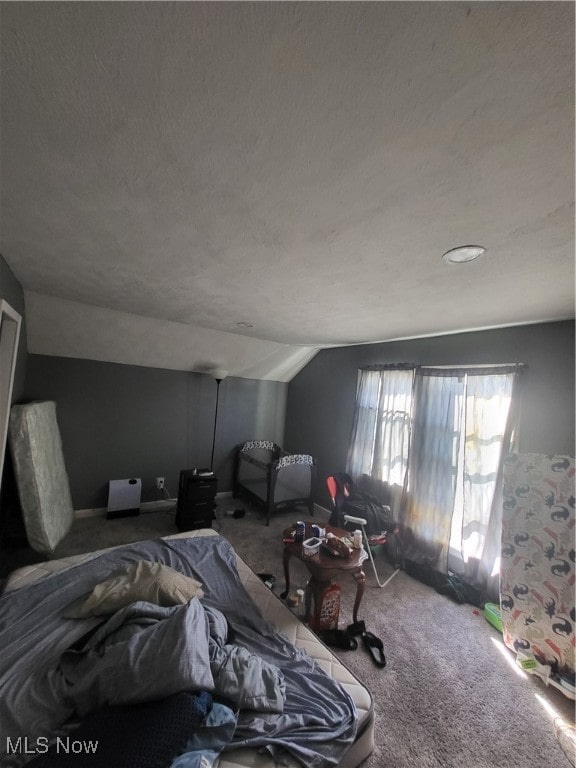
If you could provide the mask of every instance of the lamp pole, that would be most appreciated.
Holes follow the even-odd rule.
[[[215,409],[214,420],[213,435],[210,468],[213,471],[214,456],[218,414],[219,396],[220,385],[222,381],[228,374],[228,372],[222,369],[216,369],[210,372],[210,375],[215,379],[217,387]]]

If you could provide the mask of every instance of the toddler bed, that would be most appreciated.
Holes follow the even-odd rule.
[[[154,673],[146,677],[147,666],[119,664],[105,670],[115,692],[129,692],[128,703],[134,702],[134,691],[143,686],[146,701],[170,692],[170,682],[188,654],[199,654],[198,626],[203,627],[202,618],[189,613],[205,610],[210,631],[221,607],[233,636],[226,639],[240,655],[252,654],[257,662],[257,679],[276,686],[268,707],[233,701],[233,695],[211,686],[216,708],[225,704],[234,720],[228,739],[207,747],[215,762],[194,763],[193,741],[202,737],[194,734],[180,757],[165,761],[166,768],[216,764],[221,768],[271,768],[277,764],[352,768],[362,762],[373,749],[373,716],[371,695],[321,642],[237,556],[228,541],[211,530],[200,530],[22,568],[13,574],[0,601],[0,683],[3,693],[0,704],[1,762],[3,766],[33,765],[44,758],[31,748],[26,755],[24,747],[78,732],[70,729],[71,701],[83,703],[105,688],[101,678],[90,688],[91,667],[86,668],[86,653],[80,649],[102,633],[103,615],[79,619],[64,618],[73,612],[91,590],[118,569],[146,560],[162,563],[201,582],[204,596],[175,608],[159,609],[171,612],[168,621],[160,624],[161,641],[157,647],[129,649],[129,657],[153,665]],[[181,635],[172,637],[163,630],[175,621],[185,627],[192,617],[193,643],[182,652]],[[70,695],[70,681],[80,668],[84,670],[80,698]],[[100,647],[87,655],[91,664],[106,664],[108,653]],[[83,653],[78,666],[67,667],[62,681],[62,660],[79,662],[73,653]],[[198,691],[211,689],[209,680],[191,686]],[[103,626],[113,623],[123,611],[118,611]],[[149,690],[150,677],[161,690]],[[108,712],[123,712],[131,707],[121,706]],[[286,701],[278,706],[278,688]],[[93,755],[89,764],[97,766]]]
[[[313,515],[313,483],[315,468],[315,459],[307,454],[289,454],[273,442],[259,440],[244,443],[237,451],[234,472],[233,497],[246,496],[249,500],[265,507],[268,526],[271,512],[283,506],[300,504],[307,505],[310,515]]]

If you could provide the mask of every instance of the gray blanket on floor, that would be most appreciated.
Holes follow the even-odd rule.
[[[281,670],[286,696],[283,713],[242,711],[231,746],[265,747],[278,751],[286,750],[307,766],[322,768],[337,764],[356,735],[356,711],[350,696],[311,661],[308,656],[294,647],[264,619],[246,592],[237,574],[234,553],[229,543],[220,537],[203,537],[168,541],[149,541],[123,547],[24,588],[4,595],[0,600],[0,749],[4,765],[17,765],[25,756],[7,758],[7,745],[24,736],[32,743],[40,736],[53,736],[57,733],[53,715],[54,692],[60,690],[62,672],[58,665],[63,654],[89,630],[101,623],[101,618],[77,620],[63,618],[66,608],[122,565],[145,559],[164,563],[202,582],[205,596],[202,600],[204,608],[221,610],[234,633],[234,644],[246,652]],[[170,644],[164,644],[155,654],[155,677],[162,680],[172,675]],[[197,610],[188,608],[198,600],[192,600],[187,608],[174,611],[175,623],[186,624]],[[77,705],[66,700],[59,701],[73,710]]]

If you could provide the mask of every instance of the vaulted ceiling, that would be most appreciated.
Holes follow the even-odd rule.
[[[231,3],[176,2],[2,3],[1,158],[2,163],[0,251],[25,289],[29,348],[35,352],[191,370],[220,364],[235,375],[288,380],[319,348],[574,317],[574,3],[507,2]],[[487,247],[485,257],[467,264],[447,265],[440,258],[449,248],[472,243]]]

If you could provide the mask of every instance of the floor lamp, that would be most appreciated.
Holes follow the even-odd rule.
[[[217,423],[218,414],[219,394],[220,385],[223,379],[225,379],[228,375],[228,370],[217,368],[209,371],[209,375],[216,381],[217,388],[214,421],[212,447],[210,468],[213,472],[213,467],[215,446]]]

